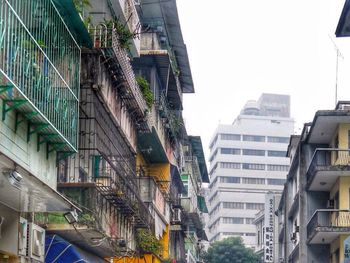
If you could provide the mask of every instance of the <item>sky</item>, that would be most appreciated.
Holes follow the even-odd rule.
[[[335,38],[335,31],[345,0],[214,0],[177,0],[178,11],[184,39],[188,52],[196,94],[184,94],[184,116],[188,134],[201,136],[207,160],[209,152],[209,142],[218,124],[230,124],[237,116],[247,100],[256,99],[263,93],[289,94],[291,98],[291,114],[295,121],[295,133],[300,134],[303,123],[312,121],[315,111],[323,109],[335,109],[336,63],[337,54],[334,44],[338,47],[344,58],[339,58],[338,67],[338,100],[350,100],[350,38]]]

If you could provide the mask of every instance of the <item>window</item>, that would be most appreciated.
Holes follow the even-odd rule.
[[[252,170],[265,170],[265,164],[261,164],[247,163],[243,163],[242,166],[243,169]]]
[[[221,134],[221,140],[229,140],[240,141],[241,139],[241,135],[237,134]]]
[[[264,204],[262,203],[246,203],[246,209],[251,210],[263,210],[264,208]]]
[[[244,234],[245,233],[231,232],[223,232],[221,233],[225,236],[243,236]]]
[[[255,224],[253,223],[254,219],[255,218],[246,218],[245,221],[246,219],[246,224]]]
[[[287,171],[289,170],[289,166],[287,165],[272,165],[268,164],[267,166],[267,170],[270,171]]]
[[[238,202],[223,202],[223,208],[230,209],[244,209],[244,203]]]
[[[220,168],[229,169],[239,169],[241,168],[241,164],[240,163],[226,162],[221,162],[220,164]]]
[[[268,186],[269,185],[284,185],[284,184],[286,180],[284,179],[267,179]]]
[[[275,157],[286,157],[286,151],[268,151],[268,156]]]
[[[230,148],[221,148],[221,154],[228,154],[235,155],[239,155],[241,154],[241,150],[240,149]]]
[[[223,183],[240,183],[240,177],[220,177],[220,182]]]
[[[265,179],[263,178],[242,178],[242,183],[245,184],[265,184]]]
[[[256,234],[254,233],[246,233],[245,236],[256,236]]]
[[[244,224],[244,218],[236,217],[223,217],[223,223],[226,224]]]
[[[265,156],[265,150],[248,149],[243,149],[243,155],[261,156]]]
[[[243,135],[243,141],[250,141],[261,142],[265,142],[265,136],[251,135]]]
[[[268,136],[267,139],[268,142],[277,143],[289,143],[289,137],[282,137]]]

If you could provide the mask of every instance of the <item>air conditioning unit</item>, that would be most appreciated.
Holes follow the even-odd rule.
[[[334,199],[331,199],[327,201],[327,208],[332,209],[334,208]]]
[[[28,224],[27,220],[21,217],[20,218],[19,223],[18,242],[18,254],[22,256],[27,256],[28,242],[27,235],[28,237]]]
[[[34,259],[39,262],[44,262],[45,254],[45,230],[42,228],[32,223],[29,223],[28,242],[28,256],[33,259]]]
[[[174,224],[182,222],[181,221],[181,209],[179,208],[174,208],[172,211],[172,218],[171,222]]]

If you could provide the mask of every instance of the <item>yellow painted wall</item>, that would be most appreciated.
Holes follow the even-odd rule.
[[[343,263],[344,261],[344,240],[350,235],[341,235],[330,244],[331,252],[332,260],[331,258],[331,263]],[[339,247],[339,262],[336,262],[334,254],[335,252]]]
[[[340,124],[339,127],[338,131],[339,139],[339,148],[342,149],[348,149],[348,132],[350,129],[350,124]]]
[[[337,191],[339,191],[339,209],[349,209],[350,207],[349,201],[350,181],[350,177],[348,176],[340,176],[337,181],[332,188],[330,194],[330,198],[333,199]]]
[[[147,254],[143,256],[145,257],[135,257],[131,258],[127,257],[119,258],[115,258],[113,259],[113,263],[161,263],[161,260],[157,257],[152,254]]]
[[[169,244],[170,234],[169,225],[167,225],[164,233],[161,240],[160,241],[161,244],[163,248],[162,255],[163,258],[168,258],[169,256]]]

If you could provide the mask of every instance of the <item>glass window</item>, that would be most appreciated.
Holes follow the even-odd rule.
[[[247,163],[243,163],[242,166],[243,169],[252,170],[265,170],[265,164],[261,164]]]
[[[228,154],[235,155],[239,155],[241,154],[241,150],[240,149],[232,148],[221,148],[221,154]]]
[[[289,143],[289,137],[280,137],[272,136],[268,136],[267,139],[268,142],[277,143]]]
[[[286,180],[284,179],[267,179],[268,186],[269,185],[284,185],[284,184]]]
[[[223,223],[226,224],[244,224],[244,218],[236,217],[223,217]]]
[[[241,168],[241,164],[240,163],[226,162],[221,162],[220,164],[220,168],[231,169],[239,169]]]
[[[259,156],[265,156],[265,150],[248,149],[243,149],[243,155]]]
[[[241,139],[241,135],[237,134],[221,134],[221,139],[224,140],[229,140],[240,141]]]
[[[223,202],[223,208],[230,209],[244,209],[244,203],[240,202]]]
[[[220,177],[220,182],[223,183],[240,183],[240,177]]]
[[[268,156],[275,157],[286,157],[286,151],[268,151]]]
[[[263,178],[242,178],[242,183],[245,184],[265,184],[265,179]]]
[[[245,221],[246,219],[246,224],[253,224],[254,218],[246,218]]]
[[[289,169],[289,165],[272,165],[268,164],[267,166],[267,170],[270,171],[288,171]]]
[[[254,233],[246,233],[245,236],[256,236],[256,234]]]
[[[264,203],[246,203],[246,209],[251,210],[263,210],[264,208]]]
[[[243,141],[252,141],[261,142],[265,142],[265,136],[251,135],[243,135]]]

